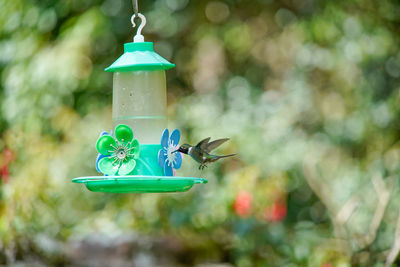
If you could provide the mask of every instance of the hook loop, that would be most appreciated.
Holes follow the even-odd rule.
[[[133,28],[137,26],[136,25],[134,21],[135,18],[138,17],[141,19],[141,22],[139,26],[138,27],[136,35],[134,37],[134,42],[144,42],[144,38],[142,34],[141,33],[142,30],[146,24],[146,19],[144,15],[140,13],[132,15],[131,20],[132,26]]]

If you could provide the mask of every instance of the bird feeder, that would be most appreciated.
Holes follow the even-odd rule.
[[[104,71],[113,73],[113,98],[112,113],[114,132],[102,132],[96,144],[99,154],[96,161],[96,169],[104,175],[74,178],[72,182],[85,184],[88,189],[95,192],[132,193],[157,192],[180,192],[189,190],[195,184],[207,183],[206,179],[190,177],[174,177],[175,170],[181,166],[182,156],[175,152],[179,146],[180,132],[176,128],[170,135],[167,126],[166,70],[173,68],[175,65],[169,62],[155,52],[152,42],[145,42],[141,32],[146,22],[145,18],[141,13],[133,14],[131,20],[134,27],[134,20],[137,15],[142,20],[133,42],[124,44],[124,53]]]

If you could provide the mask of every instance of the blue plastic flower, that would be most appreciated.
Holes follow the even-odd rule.
[[[101,159],[106,157],[108,157],[99,153],[98,154],[96,160],[95,167],[96,165],[96,170],[100,173],[102,173],[99,168],[98,164]],[[99,138],[104,135],[112,135],[111,131],[109,134],[107,131],[103,131],[99,136]]]
[[[162,169],[163,167],[164,175],[167,176],[173,176],[174,174],[173,169],[180,169],[182,162],[182,156],[180,152],[174,152],[179,148],[180,132],[178,129],[173,130],[170,136],[167,128],[162,132],[161,143],[162,149],[159,150],[158,157],[159,164]]]

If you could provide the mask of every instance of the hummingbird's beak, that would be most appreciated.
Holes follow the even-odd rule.
[[[173,154],[180,151],[179,150],[179,149],[176,150],[171,153]]]

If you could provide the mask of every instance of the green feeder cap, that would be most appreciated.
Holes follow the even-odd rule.
[[[104,71],[111,72],[125,72],[129,71],[152,70],[166,70],[174,67],[176,65],[169,62],[154,51],[152,42],[134,42],[130,43],[124,43],[124,53],[111,65]]]

